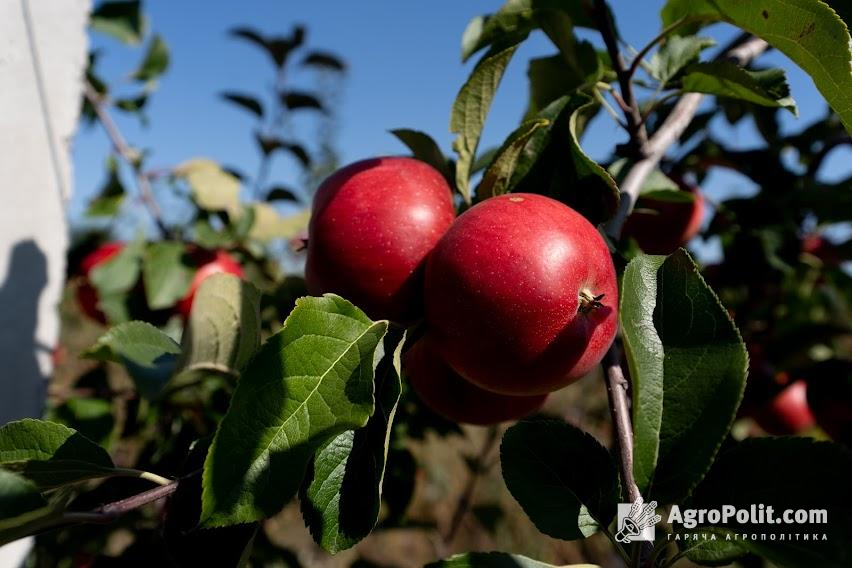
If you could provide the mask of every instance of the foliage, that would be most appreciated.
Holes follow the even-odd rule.
[[[623,49],[614,15],[603,0],[509,0],[496,13],[472,19],[462,38],[462,60],[481,54],[450,108],[453,157],[428,133],[402,128],[391,131],[416,157],[438,169],[457,194],[459,209],[510,191],[543,193],[568,204],[604,230],[634,205],[622,189],[649,158],[648,143],[685,113],[675,102],[689,93],[708,94],[708,101],[680,132],[672,149],[648,167],[636,194],[668,202],[694,202],[691,192],[716,167],[737,172],[758,186],[755,195],[719,201],[701,237],[719,242],[720,262],[701,267],[685,249],[651,257],[610,229],[608,236],[620,280],[620,346],[605,359],[614,427],[593,431],[589,399],[563,417],[536,417],[489,431],[482,455],[465,457],[470,489],[462,494],[440,548],[449,553],[462,518],[470,511],[496,543],[507,512],[499,503],[474,503],[473,490],[501,436],[499,465],[506,490],[538,531],[555,539],[599,544],[632,566],[669,566],[684,557],[704,566],[734,561],[804,567],[848,565],[852,494],[849,489],[852,400],[848,399],[852,341],[850,244],[828,238],[837,223],[850,219],[850,178],[827,182],[819,173],[831,151],[851,143],[852,44],[843,3],[802,0],[743,2],[669,0],[662,9],[660,34],[639,51]],[[377,532],[421,529],[435,539],[433,522],[408,517],[428,460],[418,447],[477,434],[432,414],[409,388],[402,369],[404,352],[424,329],[369,319],[357,306],[336,295],[308,297],[300,274],[285,273],[273,249],[284,240],[300,246],[314,184],[337,166],[332,142],[334,111],[330,94],[284,81],[294,64],[338,77],[348,69],[339,55],[306,47],[307,30],[297,25],[287,35],[268,35],[240,26],[230,36],[263,54],[274,72],[273,97],[228,90],[221,99],[253,119],[259,169],[251,180],[234,168],[203,158],[189,159],[161,173],[148,170],[148,153],[120,143],[106,163],[106,180],[87,215],[110,220],[124,213],[137,192],[161,234],[141,234],[87,275],[73,274],[71,285],[92,284],[109,325],[83,354],[89,363],[42,420],[23,420],[0,427],[0,543],[41,532],[35,554],[43,566],[61,558],[99,559],[111,535],[130,530],[136,540],[111,561],[133,563],[297,565],[297,558],[272,540],[268,522],[298,496],[298,508],[312,539],[331,555],[350,549]],[[170,68],[165,38],[148,32],[140,1],[102,2],[91,14],[92,29],[144,50],[129,93],[120,94],[97,75],[97,53],[91,54],[82,118],[105,123],[113,110],[142,117],[158,78]],[[828,524],[794,528],[826,535],[828,541],[726,540],[729,535],[789,531],[790,527],[737,522],[663,523],[651,548],[618,540],[617,506],[638,491],[660,510],[756,505],[828,511]],[[767,41],[809,74],[831,107],[825,117],[794,132],[779,128],[778,113],[797,111],[783,70],[729,59],[698,31],[714,21],[725,21]],[[479,141],[506,68],[535,30],[552,42],[552,54],[528,61],[529,100],[518,125],[496,149],[481,151]],[[819,426],[794,437],[766,437],[760,420],[780,390],[796,379],[806,380]],[[603,109],[632,137],[599,165],[582,148],[584,128]],[[550,564],[505,552],[469,552],[436,561],[433,566],[544,567]],[[246,275],[215,275],[195,289],[194,280],[212,250],[234,255]],[[285,128],[289,113],[311,113],[326,132],[314,147]],[[743,121],[752,122],[766,144],[747,150],[736,149],[719,133]],[[300,188],[267,179],[271,161],[281,155],[295,161],[304,173]],[[178,194],[189,215],[170,218],[155,206],[169,186]],[[628,375],[632,410],[620,405],[616,369]],[[101,236],[71,251],[73,267]],[[707,535],[698,542],[669,539],[685,532]],[[178,308],[194,292],[188,318]]]

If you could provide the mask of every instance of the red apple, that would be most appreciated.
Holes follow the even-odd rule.
[[[808,405],[807,394],[807,383],[803,380],[796,380],[787,386],[764,407],[754,414],[759,425],[768,433],[778,435],[798,434],[814,426],[816,421]]]
[[[189,317],[193,301],[198,288],[204,280],[214,274],[221,273],[227,273],[243,278],[244,274],[242,267],[236,259],[225,251],[218,250],[216,251],[201,251],[194,254],[198,267],[194,275],[188,292],[177,304],[177,310],[185,319]]]
[[[422,313],[422,270],[426,257],[454,219],[455,214],[451,190],[441,174],[422,161],[399,157],[383,157],[356,162],[334,173],[320,186],[315,197],[309,226],[306,281],[309,292],[316,295],[328,292],[336,293],[353,302],[373,318],[409,322]]]
[[[80,272],[84,279],[78,288],[76,294],[81,311],[91,319],[102,324],[107,324],[106,316],[99,308],[99,299],[97,290],[91,283],[89,277],[92,270],[115,256],[124,248],[125,244],[121,242],[110,242],[103,244],[83,258],[80,264]]]
[[[479,425],[487,425],[520,418],[537,410],[543,405],[547,395],[524,396],[508,396],[486,391],[466,381],[451,369],[435,350],[429,338],[425,337],[416,342],[407,352],[404,359],[404,368],[406,376],[412,387],[424,404],[440,415],[455,422]]]
[[[819,259],[827,266],[839,266],[844,260],[840,250],[836,245],[819,234],[811,234],[804,237],[802,241],[802,252],[809,254]]]
[[[693,186],[690,190],[694,199],[690,201],[666,201],[639,197],[633,211],[626,221],[622,231],[623,238],[633,238],[646,254],[670,254],[693,238],[700,230],[705,208],[705,201],[700,191]]]
[[[472,207],[455,221],[428,258],[425,281],[426,314],[438,351],[457,373],[483,389],[507,395],[535,395],[554,391],[586,375],[598,364],[614,339],[617,326],[618,287],[615,271],[607,245],[594,226],[568,206],[542,195],[517,193],[488,199]]]

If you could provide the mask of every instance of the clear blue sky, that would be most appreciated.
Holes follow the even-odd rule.
[[[163,35],[171,49],[171,66],[148,105],[150,125],[144,129],[134,117],[117,116],[119,125],[132,144],[152,150],[149,167],[169,167],[191,157],[206,156],[253,174],[258,158],[250,133],[253,116],[224,102],[217,94],[227,90],[265,92],[271,85],[271,62],[254,47],[229,37],[226,30],[236,26],[248,25],[268,34],[288,33],[295,22],[308,26],[307,45],[340,53],[350,65],[341,99],[338,145],[344,163],[373,155],[404,153],[405,149],[387,130],[404,127],[427,131],[449,152],[452,137],[447,128],[451,104],[474,62],[460,63],[460,36],[471,16],[495,11],[502,2],[485,0],[414,2],[371,1],[367,2],[256,0],[229,2],[152,0],[145,3],[151,29]],[[491,109],[480,149],[498,144],[516,125],[525,107],[527,91],[526,64],[528,57],[553,54],[555,48],[537,31],[516,54]],[[75,193],[71,207],[72,219],[79,220],[85,205],[103,181],[103,162],[110,145],[99,128],[82,128],[74,141]],[[763,57],[763,63],[785,67],[800,116],[781,114],[784,130],[797,131],[825,113],[826,104],[809,78],[783,55],[775,51]],[[616,0],[611,3],[625,41],[638,48],[658,32],[661,0],[641,2]],[[92,46],[104,49],[99,69],[112,82],[130,84],[124,77],[136,67],[143,53],[98,34],[91,34]],[[582,145],[591,156],[602,161],[625,134],[602,112],[587,133]],[[748,180],[730,172],[715,172],[704,187],[712,198],[755,191]],[[734,129],[719,119],[712,126],[734,147],[747,148],[760,143],[749,120]],[[838,180],[852,173],[852,150],[834,151],[823,170],[825,178]],[[295,184],[296,166],[282,157],[273,173],[276,178]],[[736,32],[729,26],[717,25],[704,32],[722,44]],[[295,127],[310,138],[311,123],[296,122]],[[307,86],[309,77],[302,74],[292,79]],[[598,42],[596,34],[583,32],[583,36]],[[712,247],[700,247],[712,256]]]

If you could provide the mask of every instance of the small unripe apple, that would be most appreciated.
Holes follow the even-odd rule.
[[[356,162],[332,174],[319,188],[314,199],[309,227],[306,278],[308,289],[314,296],[333,291],[351,301],[373,318],[409,322],[422,314],[422,273],[425,259],[455,217],[451,189],[438,171],[421,161],[402,157],[383,157]]]
[[[90,280],[90,273],[98,266],[106,262],[118,254],[126,245],[122,242],[110,242],[103,244],[83,258],[80,264],[80,272],[83,277],[83,281],[77,289],[77,298],[81,311],[91,319],[102,324],[107,324],[106,316],[99,308],[99,298],[97,289],[93,286]]]
[[[689,201],[668,201],[639,197],[633,211],[626,221],[622,231],[623,238],[633,238],[646,254],[670,254],[693,238],[700,230],[705,208],[705,201],[700,191],[695,186],[687,190],[692,194],[693,199]]]
[[[452,225],[429,257],[426,270],[425,291],[427,318],[438,351],[456,372],[481,388],[506,395],[536,395],[554,391],[588,374],[600,361],[614,339],[617,326],[618,291],[615,270],[606,244],[594,226],[578,213],[558,201],[539,195],[518,193],[487,199],[462,214]]]
[[[787,386],[761,409],[755,413],[755,418],[760,426],[768,433],[778,435],[788,435],[800,433],[814,426],[816,421],[809,407],[807,397],[807,383],[803,380],[796,380]]]
[[[225,251],[221,250],[214,251],[196,251],[193,256],[198,268],[193,277],[188,292],[177,304],[176,309],[185,319],[189,317],[195,294],[202,282],[213,274],[224,273],[233,274],[243,279],[244,275],[243,268],[235,258]]]
[[[424,404],[440,415],[455,422],[479,425],[487,425],[521,418],[539,409],[546,400],[547,395],[524,396],[507,396],[484,390],[465,380],[452,370],[435,350],[428,336],[417,341],[406,353],[404,360],[404,371],[410,384]]]

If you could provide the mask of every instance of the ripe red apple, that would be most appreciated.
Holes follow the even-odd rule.
[[[778,435],[798,434],[814,426],[816,421],[808,405],[807,394],[807,383],[801,379],[793,382],[787,386],[759,411],[755,413],[755,418],[760,426],[768,433]]]
[[[487,425],[520,418],[540,409],[548,395],[522,396],[507,396],[484,390],[466,381],[451,369],[436,351],[427,335],[416,342],[406,353],[404,360],[404,371],[412,387],[424,404],[440,415],[455,422],[479,425]]]
[[[623,238],[633,238],[644,252],[651,254],[670,254],[693,238],[700,230],[705,208],[705,200],[697,187],[690,187],[686,191],[692,193],[693,199],[689,201],[666,201],[639,197],[633,211],[626,221],[622,231]]]
[[[89,279],[91,271],[99,265],[105,263],[116,255],[124,248],[125,244],[121,242],[110,242],[103,244],[83,258],[80,264],[80,272],[84,279],[77,289],[77,298],[81,311],[91,319],[102,324],[107,324],[106,316],[99,308],[99,299],[97,290],[91,283]]]
[[[617,325],[618,292],[616,274],[606,243],[592,224],[566,205],[541,195],[517,193],[488,199],[472,207],[455,221],[428,258],[425,281],[426,313],[438,351],[456,372],[483,389],[507,395],[535,395],[554,391],[584,376],[598,364],[614,339]]]
[[[204,280],[214,274],[221,273],[228,273],[243,278],[244,274],[242,267],[236,259],[225,251],[218,250],[216,251],[198,251],[193,255],[198,267],[194,275],[188,292],[177,304],[177,310],[185,319],[189,317],[193,301],[198,288]]]
[[[819,234],[811,234],[804,237],[802,241],[802,252],[807,253],[821,260],[825,265],[834,267],[840,265],[844,260],[840,250],[836,245]]]
[[[421,161],[400,157],[383,157],[356,162],[337,171],[320,186],[315,197],[309,226],[306,281],[309,292],[316,295],[328,292],[336,293],[353,302],[373,318],[408,322],[422,314],[422,270],[427,256],[455,217],[451,190],[440,173]]]

